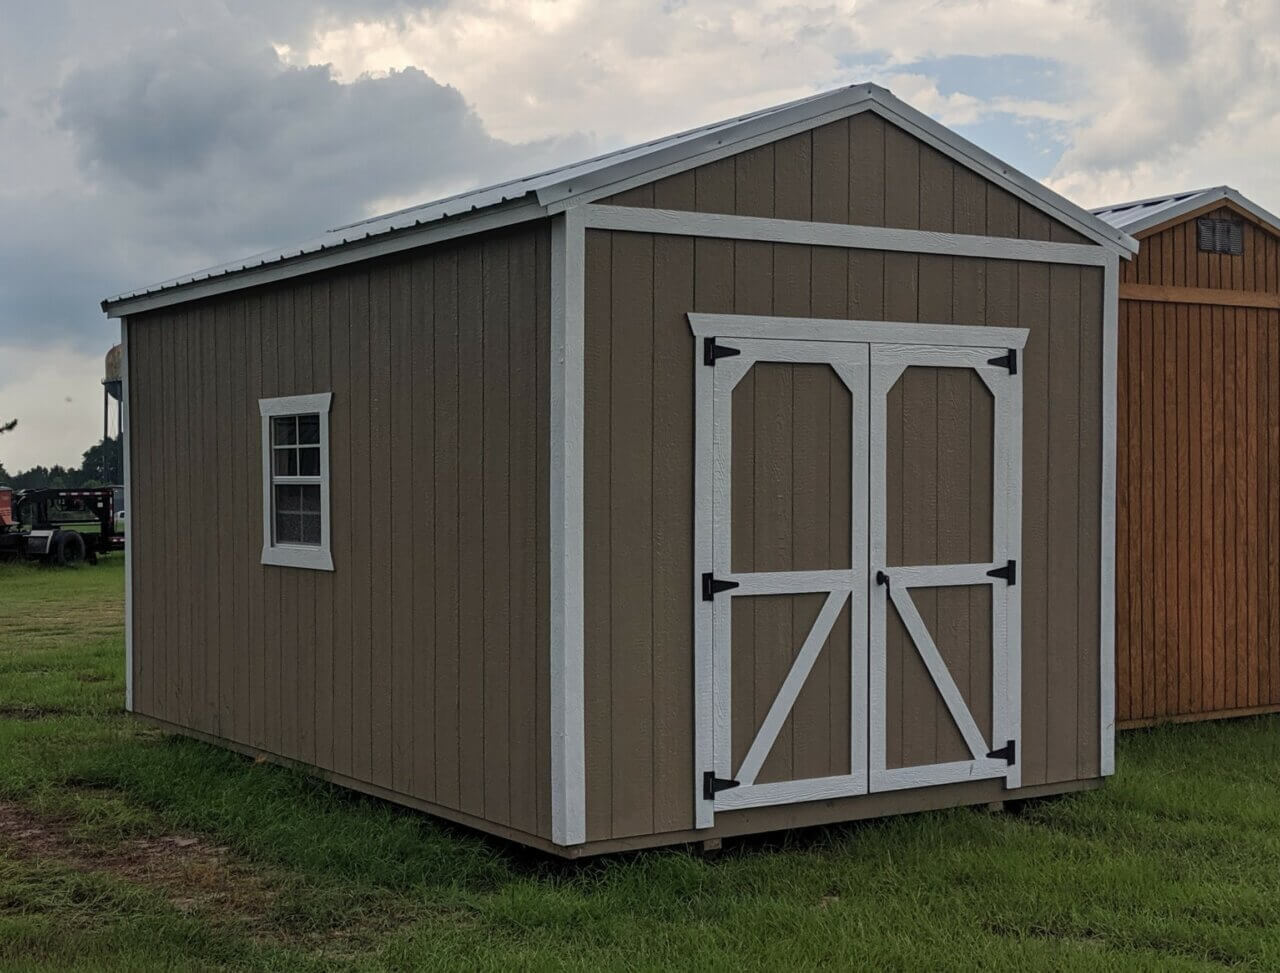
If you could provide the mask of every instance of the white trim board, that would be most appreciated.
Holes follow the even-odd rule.
[[[586,207],[586,227],[594,229],[741,240],[966,257],[1102,266],[1115,254],[1100,246],[940,232],[648,208],[597,204]]]
[[[552,840],[563,847],[586,842],[584,651],[584,560],[583,485],[585,390],[584,324],[585,308],[585,233],[580,210],[569,210],[554,220],[552,227],[551,280],[550,551],[550,691]]]
[[[263,541],[260,564],[328,571],[334,571],[331,551],[329,415],[333,396],[328,392],[258,399],[261,420]],[[317,477],[306,479],[320,487],[321,536],[319,546],[282,543],[275,540],[275,526],[273,489],[278,480],[273,468],[274,462],[271,422],[274,417],[317,413],[319,420],[319,437],[320,471]],[[304,482],[301,477],[289,478],[294,482]]]
[[[551,215],[831,122],[868,110],[1107,249],[1129,258],[1139,246],[1132,237],[1042,185],[875,85],[863,84],[841,88],[627,149],[496,186],[492,186],[337,230],[298,246],[278,250],[107,298],[101,306],[110,317],[145,311],[296,276],[426,244]]]
[[[1100,773],[1105,777],[1115,773],[1115,611],[1117,390],[1119,273],[1118,258],[1114,258],[1104,266],[1103,308],[1102,441],[1100,605],[1100,687]]]
[[[1280,233],[1280,218],[1265,209],[1228,185],[1126,202],[1095,208],[1090,212],[1132,236],[1143,233],[1149,229],[1172,222],[1215,203],[1230,202],[1251,216],[1272,233]],[[1125,222],[1125,214],[1132,216],[1131,220]]]
[[[1024,349],[1030,329],[1011,327],[963,326],[943,324],[810,318],[766,315],[748,315],[689,312],[687,316],[693,334],[700,338],[777,339],[875,343],[879,344],[959,346]]]
[[[826,124],[870,111],[972,171],[1107,248],[1127,257],[1137,253],[1138,243],[1131,236],[1056,193],[895,97],[890,91],[871,83],[830,92],[826,97],[810,98],[764,118],[747,120],[735,128],[724,129],[636,159],[537,189],[538,198],[552,212],[566,207],[588,203]]]
[[[125,608],[125,710],[134,712],[134,679],[133,674],[134,642],[133,543],[131,525],[134,521],[133,504],[131,450],[132,438],[129,431],[131,422],[129,371],[130,367],[128,333],[129,323],[127,316],[120,319],[121,351],[121,430],[124,480],[125,540],[124,546],[125,578],[124,594]]]

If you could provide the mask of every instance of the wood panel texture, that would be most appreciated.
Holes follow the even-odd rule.
[[[851,565],[852,503],[867,500],[850,496],[853,399],[831,366],[764,362],[756,364],[733,392],[732,505],[733,572],[848,569]],[[733,600],[733,766],[740,766],[824,603],[826,595],[740,597]],[[850,615],[846,603],[756,779],[760,783],[848,774],[850,765]]]
[[[1055,241],[1088,244],[1089,240],[1064,224],[1057,222],[875,114],[870,110],[604,199],[601,203],[787,219],[1039,239]],[[1016,213],[1024,225],[1015,225],[1012,233],[999,233],[985,224],[987,210]],[[687,183],[691,177],[700,190],[692,199],[672,188]]]
[[[586,373],[585,524],[587,840],[627,844],[649,826],[688,829],[693,823],[692,603],[693,344],[686,311],[769,314],[1027,327],[1024,436],[1023,709],[1024,784],[1060,786],[1098,775],[1098,709],[1102,272],[1097,268],[887,253],[590,230],[586,242]],[[869,113],[697,168],[611,199],[610,203],[1079,242],[1073,233]],[[753,831],[806,823],[821,816],[813,805],[720,814],[710,834],[733,833],[750,817]],[[876,807],[900,810],[963,801],[963,786],[875,800]],[[614,762],[618,738],[646,741],[654,756],[625,766]],[[622,560],[648,567],[662,585],[620,584]],[[824,804],[822,812],[856,817],[868,797]],[[612,775],[633,774],[626,807],[619,806]],[[738,394],[753,397],[760,376],[748,375]],[[735,440],[755,420],[735,412]],[[652,429],[628,442],[617,439],[617,430]],[[788,640],[799,608],[788,608]],[[613,704],[621,693],[631,701],[625,710]],[[624,488],[628,506],[612,500]],[[958,603],[961,593],[937,593]]]
[[[992,561],[994,397],[973,370],[918,367],[907,368],[889,393],[887,407],[887,562],[888,566],[978,563]],[[917,648],[894,609],[889,613],[886,646],[887,684],[894,688],[885,703],[887,766],[895,769],[971,758],[968,749]],[[909,594],[979,728],[988,735],[992,724],[992,648],[990,585],[917,589]]]
[[[1280,420],[1276,345],[1280,331],[1280,254],[1275,236],[1228,206],[1198,214],[1244,221],[1244,252],[1238,255],[1208,254],[1197,250],[1195,216],[1142,236],[1139,256],[1122,270],[1118,373],[1117,591],[1117,718],[1122,726],[1280,710],[1280,538],[1277,521],[1280,481]]]
[[[1117,718],[1122,725],[1147,725],[1167,718],[1208,717],[1280,707],[1280,647],[1272,617],[1280,615],[1280,588],[1277,584],[1276,510],[1280,455],[1276,346],[1280,328],[1280,312],[1215,306],[1124,301],[1121,310],[1117,516]]]
[[[550,231],[544,222],[130,319],[129,323],[134,549],[135,679],[138,712],[172,725],[302,764],[416,803],[489,820],[514,835],[550,835],[548,517]],[[333,573],[261,565],[261,459],[258,398],[332,391],[330,426]],[[185,530],[174,499],[212,514]]]

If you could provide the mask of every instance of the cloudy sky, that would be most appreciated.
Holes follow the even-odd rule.
[[[1084,206],[1228,182],[1273,211],[1280,208],[1280,4],[1272,0],[682,0],[111,0],[0,0],[0,418],[18,416],[19,429],[0,438],[0,460],[11,472],[41,462],[71,464],[101,432],[101,358],[119,332],[97,309],[101,297],[307,236],[358,218],[844,84],[873,80]]]

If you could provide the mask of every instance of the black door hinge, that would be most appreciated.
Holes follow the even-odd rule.
[[[704,365],[714,366],[718,359],[728,357],[741,355],[740,349],[729,346],[718,344],[716,338],[707,336],[704,340]]]
[[[720,791],[740,786],[740,782],[736,780],[717,778],[713,771],[705,771],[703,777],[703,795],[705,800],[714,800],[716,794]]]
[[[890,585],[890,577],[884,570],[877,570],[875,577],[875,581],[877,585],[883,585],[888,589]]]
[[[1016,561],[1011,559],[1007,563],[1005,567],[994,569],[987,572],[988,577],[1003,579],[1011,586],[1015,586],[1017,582],[1017,574]]]
[[[1004,759],[1008,765],[1013,765],[1016,761],[1016,741],[1010,739],[1003,748],[991,751],[986,756],[991,759]]]
[[[1010,375],[1016,375],[1018,370],[1018,357],[1016,349],[1009,349],[1005,355],[988,360],[988,364],[1006,368]]]
[[[728,581],[716,579],[711,572],[702,574],[702,600],[707,601],[713,601],[716,594],[739,587],[739,582]]]

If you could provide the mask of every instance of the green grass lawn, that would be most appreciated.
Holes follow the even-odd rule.
[[[1280,719],[1165,727],[1121,737],[1117,778],[1101,791],[1033,804],[1007,815],[960,809],[734,844],[712,858],[681,850],[642,853],[574,865],[555,862],[275,767],[148,729],[123,715],[122,563],[116,556],[95,567],[58,571],[0,564],[0,967],[16,969],[111,968],[622,968],[1115,969],[1280,968]]]

